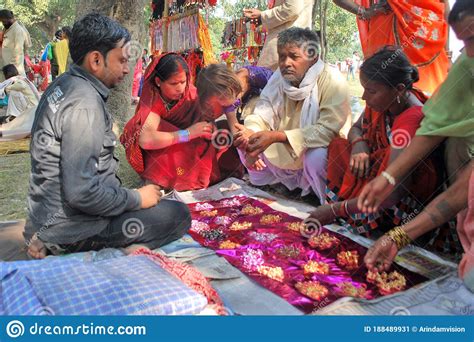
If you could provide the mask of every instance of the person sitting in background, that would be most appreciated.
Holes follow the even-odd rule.
[[[35,86],[25,77],[19,75],[17,68],[12,63],[3,67],[2,71],[5,78],[5,81],[0,84],[0,98],[8,97],[8,102],[5,122],[9,122],[25,113],[27,111],[37,106],[40,98],[40,96]]]
[[[302,195],[307,195],[312,189],[323,203],[325,199],[326,172],[327,164],[327,148],[332,140],[338,136],[346,124],[350,126],[350,112],[348,86],[342,75],[321,60],[316,50],[319,45],[319,36],[309,29],[291,28],[280,33],[278,40],[279,70],[274,74],[263,91],[253,113],[245,118],[244,126],[238,124],[239,131],[235,136],[235,143],[248,170],[251,183],[258,186],[281,183],[291,190],[298,188],[302,189]],[[305,49],[310,45],[315,49],[310,51]]]
[[[404,180],[402,187],[387,200],[377,213],[365,215],[357,209],[357,198],[363,186],[369,181],[384,172],[389,164],[399,156],[410,143],[423,118],[422,106],[427,99],[423,93],[412,87],[419,79],[417,68],[410,64],[405,54],[397,47],[385,47],[364,62],[361,67],[361,83],[364,89],[363,98],[366,103],[366,107],[362,115],[349,132],[348,139],[336,138],[329,144],[327,179],[327,199],[329,204],[318,207],[311,215],[323,225],[331,223],[338,219],[354,233],[367,233],[376,228],[388,228],[398,225],[406,217],[422,210],[422,206],[428,202],[443,181],[442,161],[436,162],[435,156],[429,158],[417,168],[411,176]],[[386,64],[384,69],[379,67]]]

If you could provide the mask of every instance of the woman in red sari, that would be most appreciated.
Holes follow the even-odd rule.
[[[214,143],[216,127],[212,116],[202,115],[198,98],[197,90],[190,82],[189,69],[184,59],[176,54],[170,53],[156,57],[147,69],[142,94],[135,115],[127,124],[121,137],[121,142],[125,146],[127,158],[131,165],[144,180],[158,185],[167,190],[174,189],[178,191],[184,191],[204,188],[221,180],[228,175],[221,171],[221,159],[228,149],[230,145],[219,145]],[[231,101],[234,101],[240,91],[240,87]]]
[[[321,206],[310,215],[324,225],[339,219],[344,226],[357,233],[364,233],[377,228],[389,229],[401,223],[412,215],[416,215],[435,193],[442,179],[440,169],[434,155],[421,163],[404,182],[403,186],[386,201],[380,211],[371,215],[362,214],[357,207],[357,198],[364,185],[369,181],[379,175],[383,175],[386,168],[409,144],[423,118],[422,107],[426,99],[423,93],[413,88],[413,84],[419,79],[416,67],[412,66],[401,50],[387,47],[366,60],[361,67],[361,82],[364,89],[363,99],[367,102],[367,107],[356,124],[350,130],[348,139],[337,138],[332,141],[328,150],[327,199],[329,204]]]
[[[420,80],[414,86],[431,95],[445,79],[450,65],[445,49],[448,36],[448,25],[446,19],[447,0],[333,0],[336,5],[358,16],[357,20],[362,48],[365,58],[369,57],[383,47],[389,45],[396,45],[401,47],[412,64],[419,69]]]

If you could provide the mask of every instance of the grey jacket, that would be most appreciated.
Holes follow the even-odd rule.
[[[41,241],[58,244],[67,244],[76,242],[98,234],[107,227],[111,218],[127,211],[138,210],[141,206],[139,193],[135,190],[125,189],[116,175],[119,160],[113,155],[117,140],[112,130],[112,118],[106,107],[106,101],[110,90],[100,81],[81,67],[74,65],[48,88],[40,100],[33,125],[30,149],[31,155],[31,172],[28,202],[29,215],[25,229],[25,237],[28,241],[37,232]]]

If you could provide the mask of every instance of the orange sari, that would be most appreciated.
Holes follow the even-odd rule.
[[[387,15],[378,15],[367,21],[357,20],[362,48],[365,58],[369,57],[386,45],[393,45],[400,46],[413,64],[418,67],[420,75],[420,81],[414,85],[425,92],[432,94],[445,79],[450,65],[445,49],[446,42],[448,37],[448,25],[445,19],[445,4],[437,0],[388,0],[391,10]],[[356,3],[364,7],[368,8],[374,0],[355,0]]]

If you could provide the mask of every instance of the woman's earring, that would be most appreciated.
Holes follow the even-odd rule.
[[[400,96],[397,96],[397,101],[399,105],[401,103]]]

